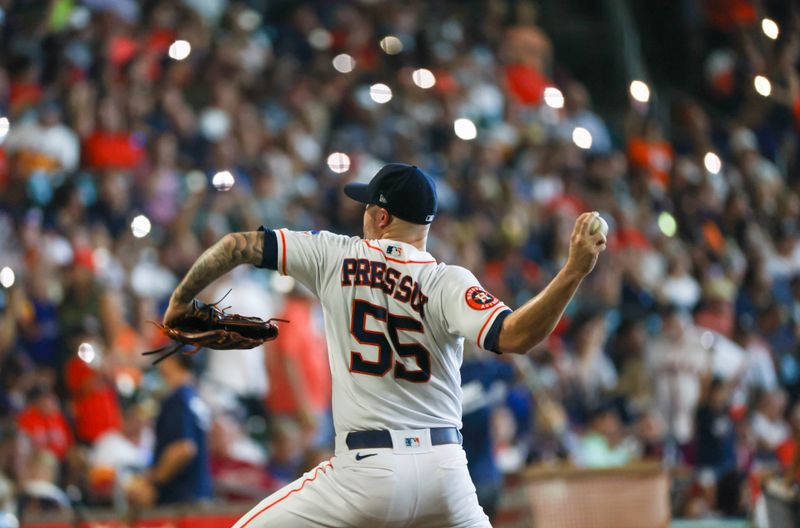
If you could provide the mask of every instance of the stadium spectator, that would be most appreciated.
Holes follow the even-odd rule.
[[[622,321],[617,328],[613,342],[609,349],[611,355],[620,365],[619,379],[615,386],[615,393],[617,397],[622,419],[627,425],[644,413],[650,406],[652,398],[651,389],[651,380],[647,371],[646,359],[647,335],[643,321],[636,319]]]
[[[585,86],[579,82],[573,81],[567,85],[564,96],[565,102],[566,116],[559,124],[559,134],[563,141],[568,142],[572,141],[574,131],[578,126],[587,130],[591,138],[589,151],[595,154],[608,154],[611,150],[612,146],[610,134],[603,119],[590,109],[590,99],[589,94]]]
[[[718,480],[735,469],[737,464],[735,447],[736,433],[734,425],[730,415],[730,387],[721,378],[714,378],[710,382],[697,408],[695,423],[697,448],[696,449],[696,464],[702,470],[710,469]]]
[[[510,364],[493,360],[476,354],[465,358],[460,370],[463,395],[463,415],[462,424],[463,445],[467,455],[469,472],[477,491],[478,501],[491,520],[495,515],[502,490],[502,474],[496,463],[494,455],[494,445],[490,424],[493,409],[502,403],[505,398],[508,386],[513,380],[513,370]]]
[[[90,469],[90,484],[92,495],[96,498],[104,493],[109,496],[113,491],[115,483],[123,484],[130,476],[145,471],[151,462],[154,440],[153,431],[145,409],[140,405],[134,405],[125,410],[121,429],[106,431],[94,442],[88,456]]]
[[[101,369],[105,366],[98,366],[100,360],[93,363],[87,363],[86,359],[73,355],[67,361],[64,372],[64,379],[75,414],[75,431],[77,439],[92,444],[104,433],[110,430],[120,430],[122,425],[122,412],[115,389]],[[78,339],[76,343],[81,343],[84,339]]]
[[[73,434],[66,419],[59,409],[57,396],[47,387],[43,385],[37,385],[31,389],[27,395],[27,404],[17,417],[17,423],[35,448],[51,452],[58,460],[63,461],[74,442]]]
[[[788,482],[797,482],[800,477],[800,460],[797,449],[800,438],[800,403],[795,403],[791,410],[789,417],[789,424],[791,428],[791,435],[776,448],[776,455],[784,475],[784,480]]]
[[[681,246],[675,245],[672,252],[667,256],[667,263],[666,276],[658,289],[659,301],[666,305],[673,305],[685,311],[690,311],[698,304],[701,294],[701,289],[697,280],[691,275],[689,257]]]
[[[39,173],[47,177],[52,177],[56,174],[72,171],[77,168],[80,158],[78,138],[72,129],[62,122],[62,111],[59,103],[55,100],[50,99],[39,104],[35,118],[22,123],[10,132],[3,148],[11,158],[14,169],[21,176],[35,179]],[[49,196],[39,195],[45,204]],[[43,181],[41,189],[46,189]]]
[[[263,400],[269,391],[270,383],[267,366],[267,347],[263,345],[247,350],[209,350],[207,358],[207,363],[201,381],[201,391],[205,399],[213,407],[235,412],[240,404],[244,406],[247,417],[258,417],[263,422],[265,415]],[[207,302],[215,302],[222,299],[223,307],[230,306],[235,313],[250,314],[266,318],[274,312],[271,298],[261,291],[261,285],[253,274],[246,269],[242,268],[216,282],[207,296]]]
[[[665,418],[670,438],[682,446],[688,447],[693,437],[695,412],[700,396],[700,378],[709,372],[709,351],[701,344],[701,334],[686,316],[673,307],[664,311],[661,335],[652,342],[648,351],[648,363],[651,377],[654,381],[653,386],[653,395],[655,407]]]
[[[298,286],[286,296],[284,308],[279,317],[292,323],[281,329],[281,339],[271,344],[267,360],[267,366],[273,381],[266,403],[273,420],[293,420],[300,425],[306,445],[310,447],[330,447],[333,436],[333,426],[330,414],[331,398],[331,384],[327,353],[319,308],[309,295]]]
[[[109,96],[100,101],[97,114],[98,122],[97,126],[91,134],[85,139],[83,147],[86,159],[85,164],[90,167],[101,170],[116,169],[131,169],[136,167],[142,160],[144,156],[143,147],[125,125],[120,103]]]
[[[304,438],[299,424],[293,420],[281,420],[272,424],[270,431],[270,443],[271,451],[267,466],[267,473],[270,480],[277,483],[279,488],[291,482],[299,474],[303,472],[303,465],[307,443]]]
[[[35,513],[57,510],[69,510],[71,506],[68,496],[56,483],[58,479],[59,467],[58,461],[54,453],[46,449],[35,449],[27,459],[26,470],[21,485],[19,510],[23,516]]]
[[[603,349],[607,333],[605,320],[601,312],[581,314],[572,322],[571,329],[573,336],[571,349],[561,357],[562,363],[559,368],[567,385],[565,404],[573,419],[578,423],[584,423],[588,416],[589,408],[595,402],[609,395],[617,384],[617,371]]]
[[[597,468],[619,466],[623,465],[638,457],[636,444],[625,438],[620,420],[612,404],[601,404],[590,411],[587,432],[578,439],[572,449],[571,456],[572,461],[579,467]]]
[[[219,414],[213,418],[209,441],[211,472],[213,480],[215,496],[229,500],[248,501],[259,500],[279,487],[277,482],[271,480],[266,468],[266,458],[264,452],[257,443],[247,436],[240,423],[234,416]]]
[[[503,474],[512,474],[518,472],[523,468],[528,454],[526,445],[517,440],[517,426],[512,411],[506,406],[497,406],[491,414],[490,429],[490,435],[494,442],[495,463]]]
[[[787,401],[786,393],[777,389],[776,391],[764,393],[759,400],[756,410],[752,418],[752,424],[753,432],[758,442],[759,456],[767,460],[774,460],[775,450],[790,437],[791,431],[783,416]]]
[[[778,379],[774,361],[767,344],[758,334],[752,322],[746,318],[740,318],[735,328],[734,335],[734,340],[745,352],[745,363],[743,369],[739,376],[740,382],[733,395],[733,404],[741,409],[747,405],[749,395],[755,392],[773,392],[778,386]]]
[[[212,486],[207,436],[211,423],[211,416],[208,408],[198,395],[194,386],[191,355],[175,354],[159,363],[159,370],[170,393],[162,403],[159,415],[156,420],[153,464],[145,475],[133,479],[128,485],[128,492],[132,503],[141,506],[197,501],[212,498]]]

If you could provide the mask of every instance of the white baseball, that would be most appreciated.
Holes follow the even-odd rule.
[[[589,233],[592,235],[599,231],[605,237],[607,237],[609,229],[608,223],[600,215],[596,215],[590,227]]]

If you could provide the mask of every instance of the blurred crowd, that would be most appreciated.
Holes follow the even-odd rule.
[[[564,263],[573,221],[581,211],[598,210],[610,223],[609,247],[550,338],[519,363],[467,347],[463,369],[465,447],[481,502],[490,513],[496,510],[503,476],[532,463],[609,467],[647,459],[662,461],[672,471],[676,516],[742,516],[757,510],[760,482],[771,475],[793,475],[800,422],[800,201],[797,156],[800,104],[798,15],[765,1],[707,0],[688,10],[699,82],[663,96],[651,85],[649,99],[637,93],[613,124],[592,109],[591,91],[562,64],[538,18],[538,2],[506,0],[464,2],[151,0],[0,0],[0,418],[0,516],[93,506],[127,507],[218,499],[254,501],[295,478],[331,450],[330,383],[321,314],[316,301],[288,279],[260,270],[239,268],[204,291],[205,301],[224,300],[237,313],[289,319],[277,341],[249,351],[206,351],[152,365],[141,353],[165,344],[157,327],[172,289],[201,251],[230,230],[255,230],[259,225],[360,234],[362,207],[344,198],[340,188],[351,180],[367,181],[384,162],[410,162],[426,169],[437,181],[441,209],[432,227],[428,249],[441,261],[466,266],[497,296],[516,307],[537,293]],[[776,41],[765,35],[762,17],[772,16],[781,30]],[[756,74],[769,79],[768,97],[753,88]]]

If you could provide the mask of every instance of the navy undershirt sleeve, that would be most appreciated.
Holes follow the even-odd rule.
[[[497,349],[499,342],[499,335],[504,320],[511,312],[510,308],[498,314],[489,330],[485,339],[483,348],[497,354],[502,353]]]
[[[278,264],[278,253],[277,236],[273,230],[260,226],[257,231],[264,231],[264,242],[262,256],[262,263],[256,267],[277,270]]]

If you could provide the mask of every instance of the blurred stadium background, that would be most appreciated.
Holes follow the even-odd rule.
[[[384,161],[417,163],[436,177],[443,210],[433,227],[430,250],[438,259],[472,268],[487,288],[514,307],[535,294],[561,265],[576,212],[597,209],[611,224],[610,246],[553,336],[520,363],[468,350],[463,368],[465,446],[479,494],[496,527],[667,526],[789,526],[800,414],[800,204],[797,151],[800,122],[798,6],[789,0],[501,0],[440,2],[367,0],[0,0],[0,526],[227,526],[255,502],[299,474],[331,450],[329,378],[318,306],[289,281],[263,271],[242,269],[210,288],[208,301],[233,288],[229,301],[235,311],[293,320],[265,350],[199,353],[191,364],[154,369],[138,354],[161,343],[149,320],[159,320],[174,284],[203,249],[228,231],[268,226],[361,233],[361,208],[342,199],[341,188],[347,181],[368,179]],[[204,425],[188,462],[194,478],[167,485],[154,497],[144,478],[156,457],[180,438],[158,416],[191,417]],[[198,390],[189,407],[170,397],[185,382]]]

